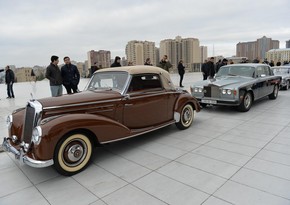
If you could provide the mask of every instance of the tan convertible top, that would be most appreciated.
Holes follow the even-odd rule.
[[[129,66],[121,67],[107,68],[96,71],[96,73],[102,72],[121,71],[127,72],[131,75],[141,74],[148,73],[159,74],[161,78],[162,84],[163,84],[165,89],[175,89],[170,77],[169,73],[165,70],[158,67],[152,66],[138,65],[136,66]]]

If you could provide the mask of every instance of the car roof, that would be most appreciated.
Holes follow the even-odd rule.
[[[95,72],[95,73],[108,72],[114,72],[112,71],[118,72],[116,71],[126,72],[130,74],[130,75],[147,74],[158,74],[161,78],[164,88],[169,89],[175,88],[174,87],[173,83],[171,80],[169,73],[165,70],[161,68],[153,66],[139,65],[135,65],[137,66],[131,66],[117,67],[101,69]]]
[[[150,73],[154,73],[159,74],[163,72],[168,72],[158,67],[152,66],[140,65],[136,65],[138,66],[131,66],[117,67],[101,69],[96,72],[100,72],[115,71],[124,71],[129,73],[130,74],[139,74]]]
[[[270,67],[268,66],[270,65],[258,63],[241,63],[239,64],[230,64],[225,66],[242,66],[246,67],[244,66],[249,67],[257,67],[262,65]]]
[[[275,66],[270,68],[274,69],[272,68],[279,69],[289,69],[290,67],[290,65],[284,65],[282,66]]]

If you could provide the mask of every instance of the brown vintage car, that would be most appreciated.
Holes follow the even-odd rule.
[[[194,117],[194,111],[200,111],[199,102],[186,91],[174,87],[168,72],[154,66],[132,66],[128,67],[103,69],[94,73],[84,91],[76,94],[53,97],[29,101],[26,107],[15,111],[7,118],[9,137],[4,138],[3,146],[6,151],[14,153],[21,162],[33,167],[45,167],[54,165],[57,171],[64,175],[73,175],[85,169],[91,158],[95,146],[137,136],[175,123],[179,129],[186,129],[191,125]]]

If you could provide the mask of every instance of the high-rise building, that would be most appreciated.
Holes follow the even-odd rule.
[[[208,53],[207,46],[200,46],[200,51],[201,49],[200,53],[201,51],[201,63],[202,63],[206,60],[207,60],[208,57]]]
[[[257,41],[247,42],[239,42],[236,46],[236,56],[239,57],[246,57],[251,61],[257,58],[261,60],[263,60],[266,56],[266,52],[272,49],[278,49],[279,47],[279,41],[277,40],[273,40],[270,38],[265,37],[267,36],[263,36],[262,38],[255,40]]]
[[[182,38],[178,36],[174,39],[166,39],[161,41],[160,44],[160,57],[161,59],[163,55],[167,55],[170,61],[173,66],[173,70],[177,69],[178,62],[182,59],[185,67],[191,69],[189,70],[194,70],[199,69],[200,65],[202,62],[202,57],[201,51],[202,53],[202,49],[199,45],[199,40],[195,38]]]
[[[35,81],[35,76],[31,76],[32,68],[28,67],[24,67],[16,69],[15,70],[15,77],[17,82],[22,82]]]
[[[290,48],[285,48],[283,49],[272,49],[267,52],[266,53],[266,57],[268,60],[269,61],[273,60],[276,64],[278,61],[282,63],[286,61],[289,62],[290,62]]]
[[[290,40],[289,40],[287,41],[286,42],[286,48],[290,48]]]
[[[143,65],[144,63],[147,58],[150,58],[152,64],[155,65],[156,60],[155,49],[155,42],[132,40],[134,41],[129,41],[126,46],[126,55],[128,62],[132,62],[134,66],[135,65]]]
[[[110,67],[111,63],[110,64],[111,56],[111,52],[109,51],[102,50],[96,51],[92,50],[87,53],[88,57],[88,68],[91,68],[92,66],[96,66],[100,68],[106,68]]]

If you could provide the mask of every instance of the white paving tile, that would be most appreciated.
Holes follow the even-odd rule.
[[[8,155],[8,153],[2,152],[4,153],[0,153],[0,170],[3,169],[9,168],[12,167],[16,167],[15,163],[13,161]]]
[[[26,205],[49,205],[49,204],[45,199],[39,192],[35,187],[29,187],[15,193],[8,195],[4,197],[0,198],[0,204],[3,205],[19,205],[17,204]]]
[[[128,182],[131,182],[149,173],[151,171],[150,170],[144,167],[133,162],[116,155],[110,154],[107,153],[108,156],[103,158],[98,158],[95,162],[97,165],[103,168],[113,174]]]
[[[263,150],[261,151],[254,157],[268,161],[274,162],[290,166],[290,155],[288,154],[280,153],[275,151]]]
[[[208,157],[214,159],[222,161],[235,165],[239,166],[243,166],[245,163],[251,159],[251,157],[236,153],[220,149],[212,147],[206,146],[202,146],[197,149],[191,152],[193,152],[193,153]]]
[[[155,173],[152,173],[134,182],[134,185],[138,187],[148,193],[152,195],[169,204],[176,205],[182,204],[183,205],[201,204],[205,199],[209,197],[209,195],[181,183],[159,174]]]
[[[206,200],[202,205],[232,205],[232,203],[229,203],[225,201],[212,196]]]
[[[248,156],[254,156],[260,149],[255,147],[251,147],[243,145],[230,142],[228,142],[220,140],[213,140],[206,144],[208,146],[209,146],[220,149],[236,153]]]
[[[266,150],[280,152],[278,153],[282,153],[290,155],[290,147],[289,145],[279,144],[273,143],[269,143],[264,149]]]
[[[266,141],[255,139],[243,137],[235,136],[231,134],[226,133],[217,138],[217,139],[229,142],[243,145],[251,147],[263,148],[268,142]]]
[[[289,199],[290,201],[290,180],[287,180],[276,177],[270,176],[270,175],[255,171],[243,168],[243,169],[239,170],[239,172],[232,177],[231,180],[239,183],[244,184],[257,189],[285,198]]]
[[[72,177],[74,178],[74,179],[93,193],[100,198],[101,198],[115,191],[128,184],[128,183],[121,179],[115,176],[101,168],[94,165],[92,165],[82,172]]]
[[[49,202],[51,204],[73,205],[74,204],[78,205],[81,204],[89,204],[98,200],[98,198],[81,185],[74,180],[74,179],[67,177],[58,177],[43,183],[36,185],[38,189],[42,194]],[[73,196],[78,196],[76,197]]]
[[[173,162],[159,169],[158,172],[180,182],[188,185],[192,187],[205,192],[209,194],[213,193],[226,182],[226,179],[204,171],[176,162]]]
[[[217,191],[214,195],[215,196],[236,205],[289,205],[290,201],[286,199],[258,190],[235,182],[229,181],[224,185],[224,186]]]
[[[255,158],[253,158],[250,162],[245,165],[245,167],[250,169],[265,173],[270,175],[279,177],[285,179],[290,180],[290,166],[283,165],[278,163],[271,162]]]
[[[177,160],[177,161],[192,167],[197,168],[216,175],[219,176],[229,179],[234,173],[240,169],[240,167],[235,165],[234,165],[224,162],[206,157],[199,155],[191,153],[190,153],[183,156]]]
[[[6,195],[14,193],[21,190],[32,186],[32,184],[25,176],[17,167],[8,167],[10,168],[2,169],[0,171],[0,193],[0,197],[6,196]]]
[[[125,149],[119,149],[117,150],[113,148],[114,149],[110,149],[112,152],[117,154],[127,159],[145,167],[149,169],[154,170],[166,164],[171,161],[167,158],[152,153],[141,149],[139,148],[134,148],[126,149],[126,146]]]
[[[102,199],[106,204],[111,205],[159,205],[166,205],[166,203],[158,199],[139,189],[131,185],[122,188],[110,195],[105,197]]]

